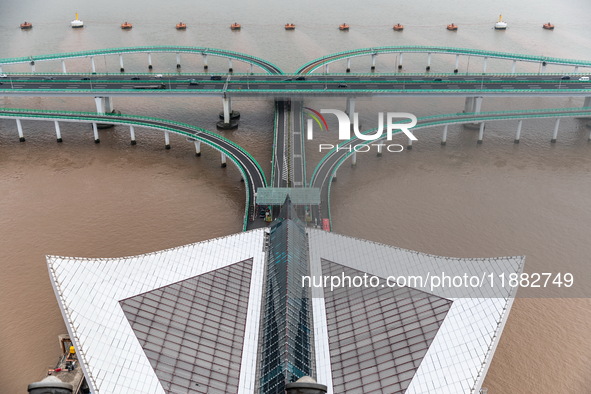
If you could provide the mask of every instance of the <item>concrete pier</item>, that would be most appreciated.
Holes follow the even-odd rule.
[[[400,71],[403,67],[403,53],[400,53],[399,56],[399,61],[398,68]]]
[[[21,121],[20,119],[16,119],[17,128],[20,142],[24,142],[25,140],[24,133],[23,135],[23,130],[22,126]]]
[[[517,61],[515,60],[513,60],[512,65],[511,73],[514,74],[515,74],[516,70],[516,65]]]
[[[483,60],[483,71],[481,72],[486,73],[487,67],[487,62],[488,58],[486,57],[484,57]]]
[[[377,155],[375,156],[380,157],[382,156],[382,150],[384,145],[385,144],[377,142],[379,143],[375,144],[377,145]]]
[[[136,141],[135,134],[134,126],[132,125],[130,125],[130,144],[132,145],[136,145]]]
[[[181,58],[180,53],[177,53],[176,56],[176,68],[179,69],[181,68],[181,60],[180,60]]]
[[[558,129],[559,131],[560,118],[557,118],[555,122],[555,124],[553,134],[551,141],[551,143],[555,143],[557,141]]]
[[[454,73],[458,73],[459,69],[459,55],[456,55],[455,58],[455,60]]]
[[[67,72],[65,61],[65,60],[62,59],[61,61],[62,69],[62,73],[66,74]]]
[[[325,68],[324,72],[327,74],[329,73],[329,64],[327,63],[324,68]]]
[[[516,144],[520,142],[520,137],[522,128],[523,120],[519,120],[518,123],[517,129],[514,141]]]
[[[152,58],[151,53],[148,53],[148,69],[151,70],[153,69],[152,60]]]
[[[228,58],[228,70],[231,74],[233,71],[233,69],[232,58]]]
[[[195,149],[195,155],[198,157],[202,156],[201,155],[201,142],[199,141],[194,141]]]
[[[353,152],[352,156],[351,154],[352,160],[351,166],[352,164],[352,166],[356,166],[357,162],[357,152]]]
[[[376,54],[372,54],[371,57],[372,62],[371,71],[374,71],[376,67],[376,60],[377,56]]]
[[[124,72],[123,55],[121,54],[119,55],[120,67],[120,72]]]
[[[94,142],[96,143],[100,143],[100,140],[98,132],[98,126],[96,122],[94,122],[92,123],[94,138]]]
[[[412,148],[413,141],[409,138],[408,141],[407,146],[407,150],[411,150]]]
[[[170,143],[170,138],[169,131],[164,131],[165,143],[165,149],[169,149],[171,148]]]
[[[227,162],[226,164],[227,159],[226,154],[222,152],[221,153],[221,167],[224,168],[227,166]]]
[[[203,53],[202,55],[203,59],[203,64],[204,66],[203,65],[204,70],[207,70],[208,68],[208,63],[207,54]]]
[[[480,122],[479,134],[477,144],[482,144],[483,140],[483,137],[485,128],[485,124],[483,121],[481,124]]]
[[[216,124],[219,129],[228,130],[234,129],[238,127],[237,119],[240,117],[240,113],[236,111],[232,111],[231,104],[231,97],[224,96],[222,100],[223,107],[223,111],[220,115],[221,121]]]
[[[91,56],[90,59],[91,63],[91,67],[92,73],[96,73],[96,67],[94,59],[94,56]]]
[[[347,66],[346,71],[348,74],[351,70],[351,58],[348,58],[347,61]]]
[[[100,97],[95,97],[95,102],[97,113],[102,114],[109,113],[113,112],[113,107],[112,98],[110,97],[102,97],[98,96]]]
[[[444,127],[442,135],[441,145],[445,146],[446,144],[448,130],[448,126],[447,123]]]
[[[355,111],[355,98],[353,97],[347,97],[346,102],[346,112],[350,119],[353,115]]]
[[[35,73],[35,63],[36,62],[32,61],[30,63],[31,68],[31,72],[34,73]]]
[[[428,53],[427,62],[426,71],[430,71],[431,67],[431,63],[432,55],[431,53]]]
[[[54,122],[56,134],[56,138],[58,143],[60,143],[63,141],[61,136],[61,132],[60,128],[59,123],[56,119]]]

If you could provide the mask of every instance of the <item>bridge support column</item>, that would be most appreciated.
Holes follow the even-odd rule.
[[[400,71],[403,67],[403,53],[400,53],[399,56],[399,61],[398,68]]]
[[[152,54],[150,53],[148,53],[148,69],[151,70],[153,69],[152,60]]]
[[[485,123],[484,122],[480,123],[479,134],[479,135],[478,139],[477,144],[482,144],[483,140],[484,131],[485,127]]]
[[[232,113],[231,106],[231,99],[228,97],[224,97],[223,100],[223,119],[224,123],[230,123],[231,118],[230,117],[231,111]]]
[[[352,160],[351,165],[354,166],[356,166],[357,162],[357,153],[355,150],[352,155],[351,154]]]
[[[198,157],[202,156],[201,155],[201,142],[199,141],[194,141],[195,149],[195,155]]]
[[[104,106],[104,102],[102,97],[95,97],[94,99],[95,101],[97,113],[101,114],[105,113]]]
[[[431,67],[431,63],[432,55],[433,54],[429,53],[428,54],[427,62],[426,71],[430,71]]]
[[[164,131],[165,143],[165,149],[169,149],[171,148],[170,144],[170,140],[169,131]]]
[[[120,72],[124,72],[123,55],[121,54],[119,55],[120,67]]]
[[[546,69],[547,63],[544,61],[543,60],[541,67],[541,71],[542,73],[546,71]]]
[[[583,108],[587,108],[591,107],[591,97],[587,96],[589,97],[585,97],[583,105]]]
[[[446,144],[448,130],[448,126],[447,123],[444,127],[442,137],[441,145],[445,146]]]
[[[101,114],[105,112],[104,111],[102,97],[96,97],[94,98],[96,107],[97,113]]]
[[[249,73],[252,74],[253,74],[253,69],[254,65],[253,63],[249,63]]]
[[[227,159],[226,154],[222,152],[221,155],[221,167],[224,168],[227,166],[226,159]]]
[[[328,74],[329,72],[329,64],[327,64],[329,63],[325,64],[325,73]]]
[[[207,54],[202,54],[204,67],[204,70],[207,70],[208,68],[208,63]]]
[[[32,73],[35,73],[35,63],[36,62],[32,61],[30,63]]]
[[[132,145],[136,145],[136,143],[135,130],[133,125],[130,125],[130,144]]]
[[[231,74],[233,71],[232,59],[230,57],[228,60],[228,66],[229,68],[228,70]]]
[[[56,138],[58,143],[60,143],[63,141],[61,136],[61,132],[60,128],[59,123],[56,119],[54,122],[56,134]]]
[[[470,113],[474,112],[474,106],[475,98],[473,97],[466,97],[465,102],[465,103],[464,113]]]
[[[456,54],[455,61],[454,73],[458,73],[459,69],[459,55]]]
[[[25,140],[24,133],[23,135],[23,130],[22,126],[21,121],[20,119],[16,119],[17,128],[20,142],[24,142]]]
[[[104,97],[102,98],[103,102],[103,108],[104,108],[106,113],[110,113],[113,112],[113,108],[112,97]]]
[[[580,66],[575,66],[574,69],[574,73],[578,73],[579,67]]]
[[[411,150],[412,148],[412,141],[409,137],[407,145],[407,150]]]
[[[98,144],[100,141],[98,131],[98,127],[96,122],[94,122],[92,123],[94,138],[94,142]]]
[[[554,130],[553,132],[553,136],[551,140],[551,143],[555,143],[557,141],[558,129],[559,131],[560,118],[557,118],[555,122]]]
[[[96,67],[95,63],[94,58],[93,56],[90,57],[91,63],[91,67],[92,73],[96,73]]]
[[[376,67],[376,59],[377,55],[373,54],[372,53],[371,59],[372,57],[372,62],[371,71],[374,71]]]
[[[486,73],[487,67],[487,62],[488,58],[486,57],[484,57],[483,60],[483,71],[481,72]]]
[[[483,97],[476,97],[475,100],[474,110],[473,112],[477,114],[481,112],[481,108],[483,99]]]
[[[66,67],[65,60],[61,60],[62,70],[62,71],[65,75],[67,72]]]
[[[180,53],[177,53],[176,56],[176,68],[179,69],[181,68]]]
[[[109,113],[113,112],[112,98],[110,97],[94,97],[97,111],[97,113],[105,114],[103,113]]]
[[[523,120],[519,120],[518,123],[517,129],[514,141],[516,144],[520,142],[520,137],[522,128]]]
[[[377,146],[377,157],[381,157],[382,155],[382,151],[384,144],[379,142],[376,144],[372,144],[376,146]]]
[[[347,66],[346,71],[348,74],[351,70],[351,58],[348,58],[347,61]]]
[[[223,111],[218,115],[222,120],[217,123],[217,127],[221,129],[226,130],[235,129],[238,125],[237,119],[240,117],[240,113],[237,111],[233,111],[231,107],[231,98],[224,95],[222,101],[223,107]]]
[[[355,98],[353,97],[347,97],[346,108],[346,113],[351,119],[355,111]]]
[[[516,65],[517,61],[515,59],[514,61],[513,59],[511,72],[513,75],[516,71]]]

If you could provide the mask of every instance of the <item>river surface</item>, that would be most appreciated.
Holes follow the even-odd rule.
[[[476,145],[476,130],[450,127],[447,147],[439,146],[440,129],[421,130],[412,151],[378,157],[360,153],[356,168],[344,163],[332,188],[332,216],[335,232],[433,254],[463,257],[526,255],[526,272],[573,272],[577,286],[568,293],[555,288],[542,289],[516,300],[484,385],[492,393],[588,393],[591,389],[591,311],[590,293],[591,159],[588,129],[580,120],[562,120],[557,144],[549,144],[554,121],[525,121],[520,145],[513,145],[515,122],[501,122],[488,125],[483,145]],[[0,393],[25,393],[27,384],[40,379],[59,357],[57,335],[66,331],[48,276],[45,255],[111,257],[140,254],[235,233],[241,229],[245,191],[235,167],[219,168],[219,154],[208,148],[196,159],[192,146],[181,138],[171,137],[172,150],[165,150],[162,134],[143,129],[136,130],[138,145],[130,147],[127,127],[101,131],[101,144],[95,145],[89,126],[62,123],[63,144],[56,144],[52,123],[23,121],[26,143],[19,143],[14,121],[0,121]],[[317,57],[344,50],[385,45],[440,45],[591,60],[591,5],[587,0],[457,1],[318,1],[222,0],[217,2],[113,0],[75,4],[65,0],[3,0],[0,11],[0,58],[27,56],[83,50],[158,44],[209,47],[239,51],[267,59],[289,72]],[[218,99],[114,99],[115,108],[125,113],[154,116],[191,123],[214,131],[221,105]],[[233,100],[233,107],[242,113],[239,130],[223,134],[246,148],[270,175],[273,117],[271,100]],[[369,99],[356,102],[363,125],[371,126],[377,111],[409,112],[422,116],[462,111],[463,99]],[[94,111],[92,99],[0,98],[0,107]],[[527,99],[484,99],[483,111],[582,106],[582,99]],[[153,55],[154,72],[176,72],[174,55]],[[148,72],[145,54],[125,57],[125,71]],[[182,72],[202,72],[201,56],[182,55]],[[405,71],[424,71],[426,55],[405,56]],[[453,57],[433,56],[432,73],[453,70]],[[97,58],[98,72],[117,72],[118,58]],[[480,72],[481,59],[461,58],[460,72]],[[344,100],[307,100],[313,108],[343,108]],[[68,72],[91,72],[88,59],[67,61]],[[393,71],[397,59],[393,56],[378,56],[377,71]],[[60,62],[37,62],[37,72],[61,72]],[[487,71],[509,72],[512,65],[507,62],[489,60]],[[308,143],[307,168],[310,173],[321,155]],[[502,33],[491,28],[501,12],[510,27]],[[355,59],[352,71],[368,72],[370,59]],[[77,10],[86,28],[74,30],[68,26]],[[226,71],[226,61],[210,59],[210,70]],[[519,63],[518,71],[539,73],[539,65]],[[35,25],[31,31],[21,31],[17,26],[26,19]],[[122,31],[118,25],[126,20],[134,24],[132,31]],[[541,24],[550,21],[557,26],[553,32],[542,30]],[[181,20],[189,25],[186,31],[176,31],[173,26]],[[337,26],[345,21],[352,27],[348,33],[339,32]],[[4,72],[31,70],[26,66],[4,67]],[[282,26],[289,21],[297,25],[296,31],[286,32]],[[444,29],[451,21],[460,27],[455,34]],[[394,23],[406,25],[402,34],[391,31]],[[331,72],[345,71],[345,63],[331,65]],[[228,27],[235,20],[244,26],[234,33]],[[241,72],[247,68],[235,61],[234,69]],[[570,72],[559,66],[548,71]]]

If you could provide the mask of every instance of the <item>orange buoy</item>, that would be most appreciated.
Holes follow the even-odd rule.
[[[20,25],[20,28],[23,29],[31,29],[32,27],[32,23],[28,22],[25,21],[25,22]]]
[[[239,30],[241,29],[241,25],[235,22],[236,23],[234,23],[230,26],[231,30]]]
[[[404,26],[398,23],[399,24],[394,25],[393,28],[394,31],[402,31],[404,28]]]
[[[295,30],[295,24],[291,23],[287,23],[285,26],[285,30]]]
[[[185,30],[187,26],[186,25],[186,24],[182,22],[178,22],[180,23],[176,24],[176,29],[179,30]]]
[[[121,29],[130,29],[134,26],[132,24],[126,21],[125,22],[121,24]]]
[[[555,26],[549,22],[543,25],[543,29],[552,30],[553,30]]]
[[[344,23],[339,26],[339,30],[344,31],[348,31],[349,29],[349,25],[345,23]]]
[[[458,26],[453,23],[448,25],[447,26],[447,30],[452,31],[457,31],[458,27]]]

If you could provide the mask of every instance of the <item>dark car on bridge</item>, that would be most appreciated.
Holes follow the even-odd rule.
[[[210,79],[213,80],[222,80],[222,77],[218,75],[213,75],[215,76],[211,76]]]

